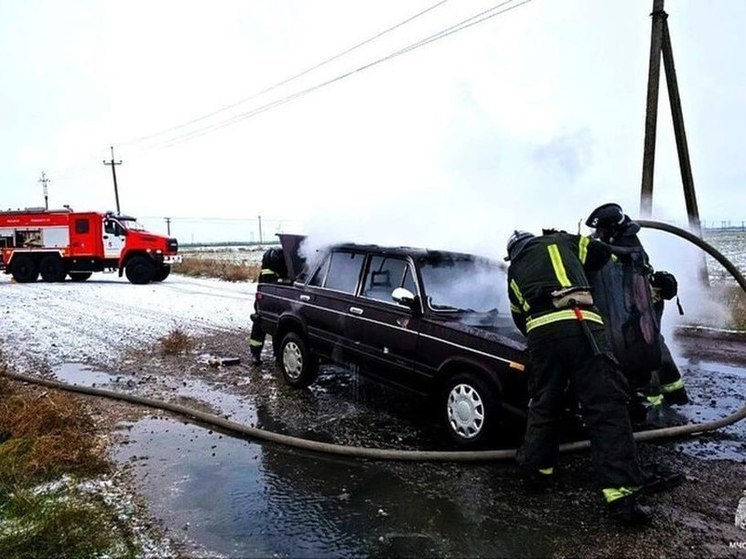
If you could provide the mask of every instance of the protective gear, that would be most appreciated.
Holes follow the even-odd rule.
[[[258,280],[258,283],[275,283],[287,277],[287,269],[284,256],[282,249],[270,248],[262,255],[262,266]],[[252,325],[249,342],[250,350],[252,357],[252,365],[261,365],[261,355],[264,345],[265,333],[262,327],[260,317],[255,313],[251,315]],[[256,312],[256,300],[254,307]]]
[[[607,494],[625,496],[642,486],[642,478],[626,407],[628,389],[624,378],[604,356],[610,352],[604,332],[603,322],[595,307],[588,304],[559,309],[553,304],[553,292],[566,294],[579,287],[579,292],[587,290],[588,282],[585,271],[600,269],[611,256],[607,245],[581,236],[558,232],[536,238],[522,248],[520,259],[512,259],[508,272],[508,286],[511,311],[516,325],[527,337],[530,361],[529,376],[529,392],[530,398],[527,429],[524,442],[517,454],[519,466],[538,482],[552,479],[538,477],[555,466],[558,459],[559,428],[566,387],[570,384],[578,401],[591,442],[591,451],[599,486]]]
[[[282,249],[270,248],[263,254],[262,261],[262,267],[260,275],[260,282],[265,283],[275,282],[279,279],[287,276],[287,269]],[[269,277],[270,274],[274,274],[274,278]]]
[[[596,228],[600,227],[604,228],[613,229],[621,225],[624,221],[625,215],[621,206],[615,203],[606,203],[593,210],[585,222],[586,226],[592,228]]]
[[[677,281],[674,275],[665,271],[656,271],[652,276],[650,282],[653,288],[659,289],[660,297],[665,300],[670,300],[677,296],[678,290],[678,286]]]
[[[596,236],[601,240],[608,243],[613,243],[617,242],[619,238],[625,235],[636,235],[640,230],[640,225],[627,216],[619,205],[615,203],[607,203],[595,209],[591,214],[586,221],[587,226],[596,229]]]
[[[653,463],[642,466],[644,478],[644,483],[643,490],[648,495],[672,489],[682,484],[686,477],[680,472],[675,471],[661,465]]]
[[[646,395],[665,402],[670,404],[687,403],[688,399],[680,373],[660,331],[661,320],[664,308],[663,290],[667,296],[677,292],[676,278],[666,272],[660,272],[655,280],[648,256],[637,235],[641,227],[625,215],[618,204],[610,203],[597,207],[586,220],[586,225],[603,229],[596,232],[610,247],[616,258],[598,273],[590,276],[595,301],[604,317],[615,353],[634,390],[643,388],[643,384],[649,383],[651,387],[645,387]],[[657,292],[661,298],[654,297]]]
[[[607,508],[609,515],[613,520],[625,526],[636,527],[640,527],[649,526],[652,522],[652,512],[650,508],[639,504],[637,494],[633,493],[609,502]]]
[[[535,235],[529,232],[515,230],[509,239],[507,245],[507,255],[504,260],[507,261],[514,260],[525,246],[527,242],[535,237]]]

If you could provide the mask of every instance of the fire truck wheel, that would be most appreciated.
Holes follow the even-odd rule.
[[[24,283],[33,282],[37,280],[39,273],[38,269],[32,258],[25,256],[18,256],[20,257],[14,258],[10,266],[10,271],[14,279],[19,283]]]
[[[152,280],[158,282],[165,280],[169,275],[171,271],[171,265],[163,265],[158,267]]]
[[[92,272],[70,272],[69,274],[71,281],[76,282],[82,282],[88,280],[92,276]]]
[[[56,282],[63,281],[66,275],[62,259],[57,255],[48,255],[41,260],[39,268],[43,282]]]
[[[129,281],[134,284],[148,284],[154,279],[155,273],[155,265],[152,260],[144,256],[134,256],[128,262],[125,269],[126,275]]]

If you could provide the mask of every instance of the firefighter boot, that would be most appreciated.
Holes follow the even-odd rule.
[[[252,365],[259,366],[261,363],[261,350],[255,352],[252,348],[251,355],[251,359]]]
[[[556,476],[554,472],[554,468],[540,469],[532,469],[524,468],[521,472],[522,479],[526,487],[532,490],[541,492],[550,491],[557,487],[557,483]]]
[[[636,494],[631,494],[607,503],[607,511],[610,518],[621,525],[633,527],[644,527],[652,524],[652,511],[650,507],[639,504]]]
[[[663,400],[665,404],[670,405],[685,405],[691,402],[687,393],[685,387],[680,388],[663,394]]]
[[[686,477],[680,472],[675,471],[658,464],[649,464],[642,467],[644,478],[644,484],[643,489],[646,494],[652,494],[672,489],[682,484]]]

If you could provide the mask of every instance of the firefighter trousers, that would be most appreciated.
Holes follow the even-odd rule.
[[[569,385],[578,401],[591,446],[592,460],[598,484],[601,489],[636,489],[642,485],[642,475],[627,409],[628,388],[623,375],[600,354],[595,354],[587,337],[578,321],[568,320],[538,328],[527,335],[530,357],[529,393],[531,397],[525,439],[517,455],[519,465],[527,471],[554,468],[558,460],[559,430],[565,391]],[[609,346],[601,325],[589,324],[593,336],[601,352],[609,352]]]
[[[664,394],[685,388],[680,371],[674,361],[671,353],[662,335],[659,338],[661,353],[661,361],[657,372],[661,390]],[[660,328],[664,306],[664,301],[659,301],[654,306],[655,313],[658,324]]]
[[[251,354],[256,357],[260,356],[263,348],[266,335],[262,327],[261,323],[256,314],[256,303],[254,306],[255,312],[252,316],[252,325],[249,342],[250,350]]]

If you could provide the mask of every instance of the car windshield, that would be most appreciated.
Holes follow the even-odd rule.
[[[139,231],[145,231],[145,227],[140,223],[133,219],[125,219],[119,218],[119,222],[125,229]]]
[[[502,312],[507,311],[506,294],[505,295],[507,281],[504,269],[495,261],[483,258],[443,253],[431,253],[420,260],[420,270],[428,304],[433,310],[440,311]]]

